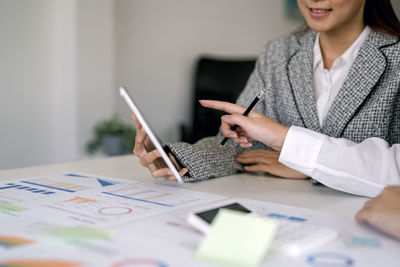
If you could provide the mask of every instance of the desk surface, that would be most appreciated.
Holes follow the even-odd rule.
[[[137,157],[131,156],[126,156],[103,159],[87,160],[61,164],[5,170],[0,171],[0,181],[55,173],[74,172],[82,172],[127,179],[150,183],[155,183],[180,187],[193,190],[217,194],[232,197],[241,197],[313,209],[332,213],[352,218],[368,198],[356,196],[337,191],[323,186],[312,186],[308,180],[296,180],[282,179],[270,176],[242,174],[223,177],[195,183],[186,183],[182,185],[162,179],[154,179],[147,170],[140,165]]]

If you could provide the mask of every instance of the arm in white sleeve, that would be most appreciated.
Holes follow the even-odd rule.
[[[312,177],[321,183],[329,187],[342,191],[358,195],[374,197],[386,186],[400,184],[400,144],[395,144],[390,147],[387,142],[379,138],[368,138],[359,144],[342,138],[335,138],[300,127],[291,126],[287,135],[280,156],[279,161],[289,167]]]

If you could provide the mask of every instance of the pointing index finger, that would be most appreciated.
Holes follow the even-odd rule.
[[[245,112],[246,108],[239,105],[223,101],[209,100],[200,100],[200,104],[205,107],[219,110],[224,111],[231,114],[238,113],[242,114],[243,113]]]

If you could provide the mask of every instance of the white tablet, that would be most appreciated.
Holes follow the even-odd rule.
[[[155,147],[160,153],[164,162],[158,162],[160,168],[164,167],[168,167],[172,172],[174,176],[178,182],[183,183],[181,176],[179,175],[178,168],[181,168],[181,165],[173,155],[171,151],[168,146],[162,144],[162,142],[152,130],[149,125],[144,118],[139,109],[124,87],[120,87],[119,90],[121,96],[126,102],[139,121],[154,146],[146,147],[146,150],[149,151],[153,150]]]

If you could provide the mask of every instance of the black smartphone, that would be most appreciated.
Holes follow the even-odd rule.
[[[251,211],[237,202],[233,203],[232,203],[224,205],[209,209],[191,212],[188,217],[188,223],[192,225],[194,227],[201,232],[205,234],[208,230],[212,222],[220,209],[227,209],[234,210],[246,213],[251,213]]]

